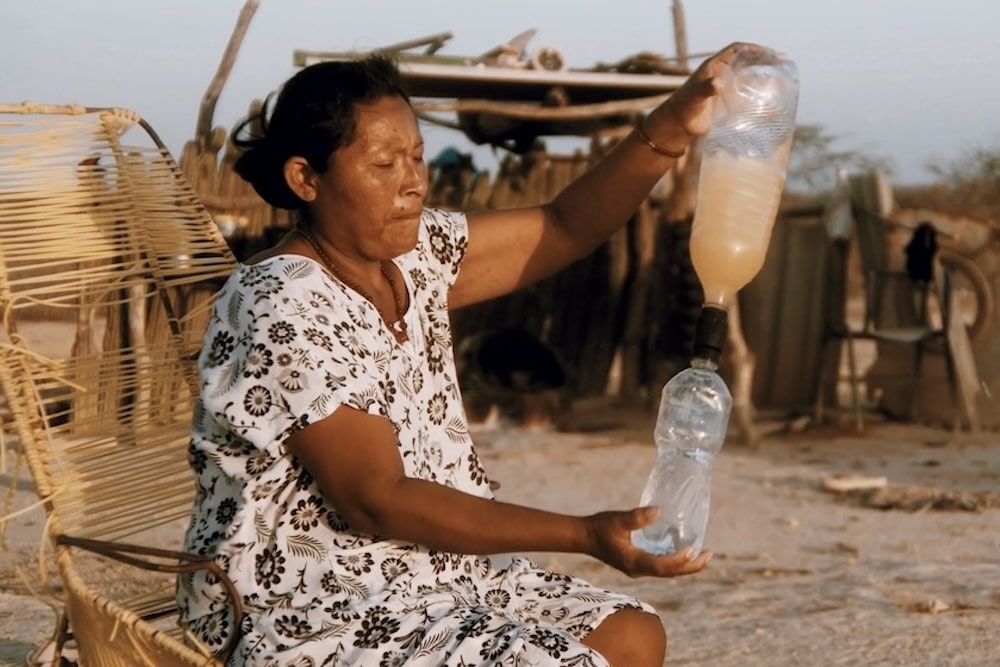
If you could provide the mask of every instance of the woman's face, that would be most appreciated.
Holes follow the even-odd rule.
[[[331,155],[329,171],[318,176],[316,197],[312,204],[313,220],[323,227],[324,235],[343,253],[370,260],[390,259],[410,250],[416,245],[419,220],[428,188],[427,168],[424,162],[424,146],[415,115],[407,102],[399,96],[389,96],[356,108],[356,132],[353,141]]]

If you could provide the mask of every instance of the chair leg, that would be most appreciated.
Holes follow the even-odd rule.
[[[855,425],[857,432],[863,431],[863,423],[860,390],[860,380],[858,376],[856,360],[854,348],[854,340],[851,336],[847,336],[846,341],[852,396],[852,402],[855,419]]]
[[[918,403],[921,398],[920,388],[922,380],[922,369],[924,342],[920,341],[915,345],[914,374],[914,381],[909,392],[910,398],[909,413],[908,417],[911,422],[916,422],[918,418]],[[947,350],[945,354],[947,358]]]
[[[68,616],[64,608],[59,613],[56,624],[55,632],[51,640],[44,644],[35,648],[27,658],[26,663],[27,667],[63,667],[68,661],[64,660],[64,653],[71,635],[69,627]],[[71,662],[68,664],[76,664]]]
[[[952,405],[952,412],[953,416],[952,427],[952,431],[956,433],[961,432],[963,418],[959,395],[957,375],[955,368],[955,364],[950,347],[946,338],[944,341],[944,353],[947,378]]]
[[[814,423],[818,425],[822,424],[824,416],[825,400],[825,390],[827,358],[829,343],[829,339],[825,339],[820,343],[819,366],[816,394],[814,409]]]

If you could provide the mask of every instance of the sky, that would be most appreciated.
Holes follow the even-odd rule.
[[[996,40],[1000,3],[995,0],[744,0],[682,0],[690,54],[708,54],[733,41],[753,41],[787,53],[797,63],[800,79],[799,124],[819,125],[836,140],[833,148],[859,152],[889,161],[894,184],[917,184],[934,180],[927,164],[953,164],[978,149],[1000,148],[1000,46]],[[137,111],[153,125],[176,157],[194,133],[201,101],[217,68],[245,0],[0,0],[0,103],[82,104],[89,106],[123,106]],[[454,35],[440,54],[476,55],[531,27],[538,30],[528,48],[555,47],[572,68],[612,62],[642,51],[674,55],[672,0],[471,0],[261,0],[215,111],[214,125],[229,128],[244,115],[251,100],[262,98],[293,73],[292,54],[295,49],[330,50],[368,49],[447,31]],[[467,151],[471,145],[456,132],[430,129],[426,135],[430,155],[449,144]]]

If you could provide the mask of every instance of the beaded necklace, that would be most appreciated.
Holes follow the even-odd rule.
[[[319,256],[331,273],[365,299],[372,304],[399,343],[405,342],[409,339],[407,325],[403,317],[403,307],[401,291],[397,289],[397,284],[387,266],[392,261],[388,260],[380,262],[380,271],[387,281],[392,291],[396,310],[395,321],[391,321],[378,306],[373,298],[355,282],[342,273],[309,231],[298,225],[294,230],[303,237]]]

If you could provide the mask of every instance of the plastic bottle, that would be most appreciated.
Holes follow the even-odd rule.
[[[651,553],[666,554],[678,552],[689,546],[698,554],[704,543],[710,507],[711,466],[725,439],[732,401],[730,391],[716,371],[718,358],[726,337],[726,311],[710,306],[703,308],[697,327],[694,358],[690,366],[674,376],[663,388],[654,434],[657,456],[641,496],[640,505],[660,507],[660,515],[654,523],[632,533],[632,544]]]
[[[656,505],[662,510],[656,522],[632,533],[632,542],[637,546],[653,553],[674,553],[691,546],[696,554],[702,550],[709,516],[712,462],[725,441],[732,401],[728,387],[715,370],[726,338],[727,309],[737,293],[762,269],[784,184],[794,131],[798,97],[797,66],[786,56],[767,49],[760,52],[739,52],[721,75],[712,125],[704,140],[702,164],[690,244],[691,259],[705,294],[705,303],[697,325],[691,366],[674,376],[663,388],[654,436],[658,456],[640,498],[642,506]]]
[[[705,302],[726,308],[735,296],[760,270],[764,261],[784,185],[794,131],[799,92],[797,67],[787,56],[767,49],[760,53],[740,51],[720,75],[712,125],[704,139],[697,198],[690,243],[691,258],[705,293]]]

